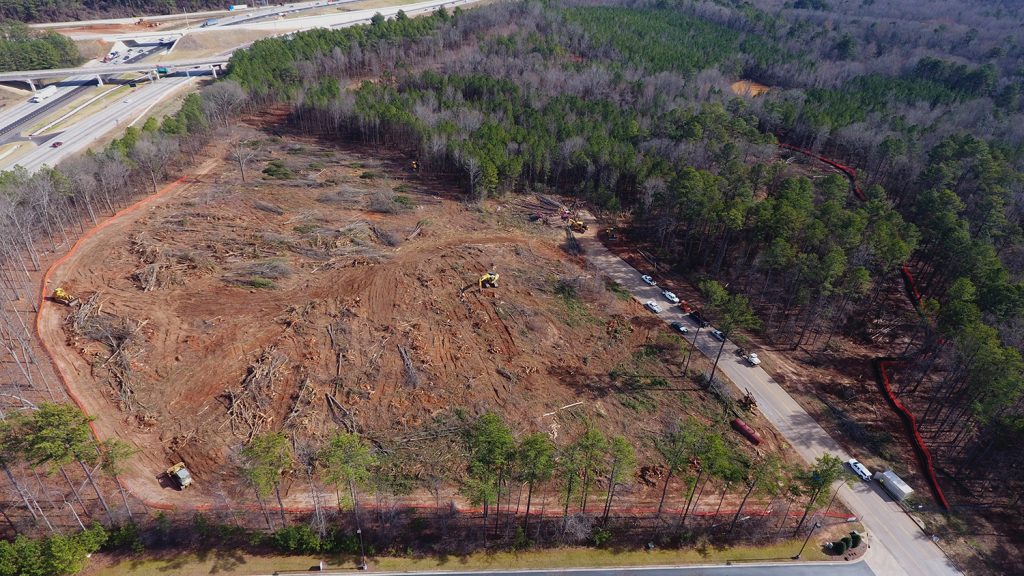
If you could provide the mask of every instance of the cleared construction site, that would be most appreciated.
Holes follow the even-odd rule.
[[[499,413],[515,430],[547,432],[557,445],[579,436],[591,424],[626,437],[636,446],[641,469],[622,497],[622,505],[640,509],[657,505],[662,482],[654,440],[667,426],[691,414],[710,422],[733,417],[727,405],[682,373],[691,349],[665,324],[587,265],[575,234],[591,234],[578,208],[545,194],[467,205],[454,186],[421,178],[407,160],[369,155],[310,139],[271,138],[250,165],[248,182],[226,161],[207,161],[202,175],[116,219],[79,245],[49,281],[71,299],[45,307],[40,329],[75,399],[92,415],[99,438],[120,437],[138,449],[121,479],[132,493],[154,507],[191,509],[251,502],[250,489],[238,476],[237,452],[261,431],[285,430],[301,458],[338,430],[358,432],[398,463],[402,475],[421,479],[459,459],[459,423],[489,411]],[[290,471],[283,484],[284,505],[301,511],[335,495],[318,494],[302,471]],[[737,434],[734,440],[752,455],[786,450],[748,402],[745,417],[766,441],[756,449]],[[163,472],[183,461],[196,482],[185,493]],[[422,491],[400,497],[408,504],[440,503],[441,497]],[[707,359],[695,353],[688,363],[690,375],[708,370]],[[459,500],[456,484],[443,488],[444,499]],[[682,480],[670,499],[683,496]]]

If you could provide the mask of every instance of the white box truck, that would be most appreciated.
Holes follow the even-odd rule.
[[[39,103],[47,99],[56,94],[57,90],[56,86],[51,85],[36,91],[30,99],[29,102],[35,103]]]
[[[880,483],[897,501],[902,501],[914,492],[911,488],[891,470],[887,470],[883,472],[875,472],[874,479]]]

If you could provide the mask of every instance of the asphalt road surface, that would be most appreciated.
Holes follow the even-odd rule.
[[[859,482],[853,487],[841,486],[839,496],[867,527],[873,549],[866,560],[878,575],[940,576],[961,574],[943,553],[918,526],[875,482]],[[741,390],[748,389],[757,401],[758,409],[783,435],[803,458],[809,462],[826,453],[832,453],[845,461],[851,457],[762,369],[751,365],[736,353],[737,347],[731,342],[726,342],[718,368]],[[676,306],[671,305],[663,296],[660,288],[649,286],[640,279],[641,273],[606,248],[595,238],[595,225],[588,234],[580,236],[580,241],[587,253],[587,258],[612,279],[628,290],[638,302],[656,301],[663,310],[658,316],[666,322],[680,321],[690,328],[689,340],[696,338],[696,347],[713,361],[719,350],[720,342],[712,337],[708,328],[695,335],[697,325]]]
[[[546,570],[519,570],[460,572],[432,571],[422,572],[384,573],[371,572],[377,576],[574,576],[775,576],[874,576],[875,574],[865,562],[847,563],[767,564],[740,564],[732,566],[673,566],[618,568],[581,568]],[[312,572],[289,572],[274,573],[291,575],[302,574],[342,574],[351,575],[352,571],[333,571],[327,570]]]

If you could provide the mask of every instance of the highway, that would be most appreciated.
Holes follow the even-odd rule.
[[[840,485],[839,496],[867,527],[873,549],[866,561],[878,575],[949,576],[961,574],[945,555],[876,482],[859,482],[853,487]],[[737,352],[737,347],[731,342],[726,342],[718,368],[742,391],[748,389],[757,401],[758,409],[779,431],[808,463],[828,452],[845,460],[850,458],[836,441],[829,436],[799,404],[760,367],[750,366]],[[689,341],[696,339],[696,348],[713,361],[718,353],[720,343],[710,335],[710,328],[702,329],[698,336],[696,323],[675,306],[666,301],[659,288],[645,284],[640,278],[641,273],[606,248],[595,236],[596,226],[592,226],[591,231],[579,237],[588,259],[607,275],[626,289],[642,304],[652,300],[663,307],[659,317],[667,323],[679,321],[690,327]]]
[[[143,114],[149,108],[163,98],[174,93],[195,81],[196,77],[175,76],[162,79],[156,83],[142,82],[128,94],[121,97],[62,131],[49,137],[43,144],[18,158],[13,164],[21,165],[31,173],[46,165],[53,166],[64,159],[86,151],[94,141],[115,129],[123,129]],[[52,148],[51,144],[58,141],[64,144],[58,148]],[[0,161],[0,169],[8,169],[14,166],[5,166]]]
[[[124,128],[161,100],[181,90],[195,78],[172,74],[153,83],[142,81],[130,94],[110,103],[102,109],[80,120],[60,133],[49,138],[41,145],[21,155],[0,159],[0,170],[8,170],[19,164],[32,173],[45,165],[54,166],[62,160],[89,149],[94,142],[114,130]],[[416,15],[429,12],[443,6],[449,7],[470,4],[479,0],[430,0],[425,2],[398,7],[388,7],[293,19],[279,23],[289,25],[280,29],[281,33],[324,27],[342,27],[368,22],[376,12],[390,18],[403,8],[408,15]],[[103,66],[103,75],[125,72],[150,70],[158,66],[185,68],[191,75],[191,67],[207,62],[223,62],[231,51],[215,57],[184,62],[139,63]],[[21,80],[31,74],[24,72],[0,74],[0,79],[20,75]],[[274,29],[279,22],[257,22],[245,26],[268,26]],[[90,67],[61,71],[67,73],[91,71]],[[318,2],[308,2],[296,6],[315,7]],[[0,118],[6,117],[8,110],[0,110]],[[63,142],[59,148],[52,148],[52,143]],[[7,124],[0,120],[0,133]],[[11,111],[11,118],[20,113]]]

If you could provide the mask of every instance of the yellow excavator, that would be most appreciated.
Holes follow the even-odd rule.
[[[51,298],[55,301],[68,306],[72,306],[77,303],[79,299],[71,294],[62,287],[57,287],[54,291]]]
[[[479,289],[490,288],[497,288],[498,284],[499,274],[495,272],[491,271],[481,276],[478,282]]]
[[[573,232],[578,233],[585,233],[588,229],[588,225],[580,219],[570,218],[568,221],[568,225]]]

